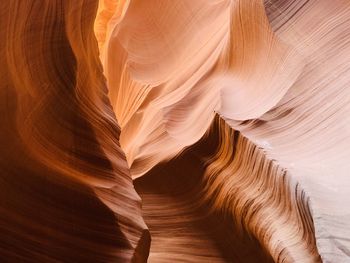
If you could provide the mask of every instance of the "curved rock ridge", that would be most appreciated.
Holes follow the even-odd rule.
[[[229,25],[227,19],[230,15],[229,3],[225,1],[152,1],[126,1],[127,7],[122,16],[117,12],[109,21],[105,40],[102,45],[101,56],[107,78],[110,99],[122,129],[121,142],[134,178],[141,176],[161,161],[167,160],[174,156],[187,146],[193,144],[201,138],[209,126],[214,116],[214,110],[219,101],[219,90],[213,87],[209,72],[217,70],[216,65],[228,38]],[[97,17],[97,21],[103,21],[103,11]],[[192,125],[195,118],[196,124]]]
[[[234,130],[217,115],[207,134],[197,143],[187,149],[172,161],[162,164],[134,182],[143,200],[143,214],[152,234],[152,241],[149,262],[169,262],[170,258],[178,261],[203,262],[322,262],[317,250],[312,216],[309,207],[309,199],[299,184],[295,182],[289,172],[282,168],[273,160],[269,160],[262,149]]]
[[[350,95],[349,91],[350,71],[349,56],[350,52],[348,34],[350,23],[350,9],[347,1],[313,1],[266,1],[266,9],[272,28],[278,37],[286,43],[295,47],[296,51],[301,55],[304,62],[303,72],[297,79],[280,102],[271,110],[259,118],[243,123],[226,119],[234,129],[238,130],[251,141],[264,148],[268,158],[276,160],[282,167],[286,168],[296,181],[298,181],[310,199],[310,207],[314,219],[316,242],[323,261],[328,262],[346,262],[350,260],[350,226],[349,222],[350,208],[345,204],[349,202],[350,186],[349,174],[350,164]]]
[[[245,1],[241,0],[191,1],[146,1],[131,0],[127,1],[104,1],[97,18],[99,27],[95,27],[99,40],[102,61],[107,79],[110,100],[121,126],[121,145],[124,151],[134,179],[144,175],[157,164],[168,161],[202,138],[210,126],[217,111],[232,129],[240,132],[242,157],[235,162],[230,154],[214,158],[208,168],[207,176],[218,173],[206,186],[208,194],[205,200],[213,202],[216,208],[236,213],[237,223],[241,224],[260,241],[276,261],[283,260],[290,262],[319,261],[315,242],[323,262],[345,262],[349,259],[350,209],[343,204],[349,201],[350,188],[348,176],[350,153],[349,105],[350,95],[347,89],[349,79],[348,46],[349,8],[346,0],[329,1],[325,0]],[[231,190],[229,182],[241,177],[248,182],[255,181],[265,185],[265,180],[275,180],[286,203],[271,203],[268,207],[247,218],[256,222],[240,222],[244,212],[253,205],[261,206],[266,197],[277,198],[267,189],[259,194],[246,190],[246,196],[240,197],[233,194],[233,190],[241,191],[245,188],[258,191],[254,184],[241,186],[236,182]],[[223,196],[216,200],[217,192],[213,190],[217,184]],[[255,158],[259,165],[244,164],[250,158]],[[249,155],[254,148],[260,148],[258,157]],[[232,168],[232,178],[226,174],[226,166]],[[276,217],[263,223],[259,220],[267,216]],[[315,227],[311,223],[310,212],[313,217]],[[273,232],[281,227],[285,232]],[[229,147],[219,155],[224,155]],[[275,160],[272,165],[269,160]]]
[[[217,210],[225,214],[231,214],[238,229],[244,229],[254,236],[271,255],[275,262],[320,262],[320,257],[318,253],[315,240],[313,220],[309,207],[309,198],[298,182],[294,180],[290,173],[273,160],[267,158],[263,149],[257,146],[232,128],[222,119],[218,117],[216,121],[218,126],[219,141],[216,153],[206,160],[207,165],[203,179],[204,200],[210,203]]]
[[[276,38],[269,24],[262,1],[152,1],[138,1],[102,1],[94,28],[100,40],[101,57],[107,78],[110,99],[122,128],[121,142],[134,178],[139,177],[161,161],[167,160],[200,139],[206,131],[214,117],[214,111],[219,111],[231,118],[243,120],[258,117],[276,105],[301,73],[303,63],[297,51],[292,47]]]
[[[0,262],[146,262],[150,241],[149,232],[141,216],[141,201],[134,189],[124,154],[119,144],[120,129],[106,94],[107,90],[99,57],[98,47],[93,28],[98,2],[81,0],[67,1],[26,1],[0,1],[0,55],[0,113],[2,121],[0,132]]]
[[[274,262],[266,250],[262,248],[253,235],[247,233],[246,229],[240,228],[234,223],[234,213],[230,211],[223,211],[212,206],[211,199],[206,199],[205,185],[209,176],[207,166],[219,151],[222,143],[222,132],[225,127],[224,122],[217,117],[212,124],[210,129],[200,141],[169,162],[165,162],[157,166],[140,178],[135,180],[135,186],[142,199],[143,205],[143,215],[152,235],[152,239],[149,262],[170,262],[170,258],[177,262]]]
[[[349,40],[350,6],[347,0],[124,0],[13,0],[0,2],[0,112],[2,123],[0,135],[0,262],[299,262],[350,262],[350,182],[348,172],[350,168],[350,45]]]

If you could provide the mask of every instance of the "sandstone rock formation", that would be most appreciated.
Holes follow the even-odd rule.
[[[5,0],[0,3],[0,115],[2,120],[0,158],[0,262],[330,262],[350,262],[350,181],[348,177],[350,165],[350,48],[348,35],[350,26],[350,6],[346,0],[112,0]]]

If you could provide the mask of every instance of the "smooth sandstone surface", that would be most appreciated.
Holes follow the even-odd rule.
[[[141,200],[134,189],[125,157],[118,140],[120,129],[107,96],[106,84],[99,58],[98,46],[93,29],[98,1],[20,1],[1,1],[0,32],[0,110],[1,114],[0,145],[0,262],[122,262],[146,260],[150,243],[149,233],[141,215]]]
[[[0,262],[293,262],[350,262],[350,89],[350,47],[349,42],[350,6],[347,0],[99,0],[0,0],[0,146]]]
[[[347,33],[349,17],[347,1],[236,1],[147,1],[121,1],[109,21],[104,34],[100,39],[101,58],[104,66],[112,104],[122,127],[121,143],[126,154],[133,178],[142,176],[157,163],[167,161],[182,152],[206,133],[217,113],[232,129],[240,132],[238,136],[247,139],[242,154],[248,161],[238,161],[236,170],[231,159],[236,152],[223,156],[232,142],[227,138],[227,148],[216,154],[218,158],[205,166],[205,173],[211,180],[202,190],[210,203],[221,193],[222,197],[214,203],[218,210],[233,211],[238,218],[244,209],[256,214],[257,208],[263,211],[253,223],[251,217],[248,224],[253,235],[271,254],[275,261],[312,262],[319,260],[318,252],[324,262],[346,262],[349,258],[349,228],[348,221],[350,210],[346,205],[350,191],[347,173],[350,157],[349,150],[349,93],[346,88],[349,80]],[[234,190],[251,177],[252,170],[257,175],[251,180],[268,180],[269,188],[284,192],[277,201],[260,187],[250,189],[246,186],[236,192]],[[240,193],[255,204],[226,203],[227,198],[239,198]],[[282,199],[289,200],[293,216],[288,215],[288,207]],[[283,178],[288,178],[287,187],[283,190]],[[275,205],[283,207],[280,215]],[[261,149],[258,153],[250,147]],[[265,204],[266,200],[271,203],[271,207]],[[271,163],[265,168],[264,162]],[[259,199],[265,200],[259,205]]]

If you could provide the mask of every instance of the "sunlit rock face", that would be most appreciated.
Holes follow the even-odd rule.
[[[348,175],[350,168],[350,48],[348,33],[350,26],[350,6],[347,0],[190,0],[60,0],[40,1],[7,0],[0,2],[0,115],[2,120],[0,158],[0,262],[299,262],[350,262],[350,183]]]

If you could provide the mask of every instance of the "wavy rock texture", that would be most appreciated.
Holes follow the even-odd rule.
[[[136,179],[139,191],[144,198],[144,213],[155,239],[150,256],[152,260],[166,261],[166,254],[202,254],[188,247],[189,236],[174,237],[172,243],[166,244],[164,229],[188,229],[187,224],[202,224],[194,218],[207,216],[194,211],[204,204],[211,208],[216,216],[231,217],[231,224],[255,238],[276,262],[346,262],[350,260],[349,223],[350,209],[345,205],[349,200],[350,186],[347,174],[350,156],[349,102],[350,94],[346,89],[349,79],[348,47],[349,5],[345,0],[253,1],[234,0],[202,1],[145,1],[132,0],[128,1],[105,1],[100,6],[95,27],[109,89],[109,96],[122,129],[121,142],[134,179],[146,174],[145,178]],[[177,199],[158,193],[156,179],[169,185],[173,179],[157,179],[159,172],[150,171],[157,163],[166,162],[182,153],[174,162],[179,162],[188,155],[182,151],[203,137],[215,118],[216,111],[221,117],[218,147],[207,156],[194,191],[198,197],[180,191]],[[183,218],[168,224],[165,215]],[[170,164],[162,173],[175,177]],[[166,210],[165,203],[174,201],[174,207]],[[209,254],[217,258],[217,253],[213,247]],[[186,183],[180,184],[169,188],[183,188]],[[152,214],[162,208],[159,218]]]
[[[106,85],[98,55],[98,48],[93,29],[94,20],[97,9],[97,1],[76,0],[72,1],[1,1],[0,34],[1,41],[0,48],[0,77],[1,83],[0,103],[2,120],[0,158],[1,169],[0,186],[0,262],[141,262],[147,259],[150,240],[148,231],[141,216],[140,198],[134,190],[126,160],[118,142],[120,130],[111,106],[106,95]]]
[[[0,114],[2,118],[0,158],[0,262],[153,262],[350,262],[350,182],[347,171],[350,167],[350,93],[347,87],[350,83],[349,45],[350,7],[347,0],[210,0],[66,0],[34,1],[13,0],[0,2]]]

